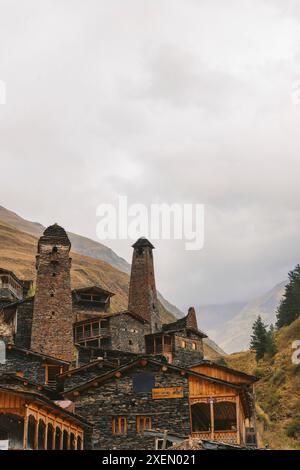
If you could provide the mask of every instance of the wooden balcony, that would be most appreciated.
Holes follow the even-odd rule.
[[[192,435],[193,438],[207,440],[212,440],[226,443],[227,444],[237,445],[238,443],[238,435],[236,431],[217,431],[213,432],[193,432]]]

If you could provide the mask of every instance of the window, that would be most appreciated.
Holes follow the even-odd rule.
[[[62,367],[54,365],[47,365],[49,364],[45,365],[45,384],[47,384],[51,385],[56,384],[56,376],[60,373],[62,372]]]
[[[95,336],[99,336],[99,322],[95,322],[97,323],[93,323],[92,326],[92,335]]]
[[[187,348],[187,344],[186,341],[182,340],[181,343],[181,348],[187,349],[185,348]]]
[[[128,344],[131,346],[133,344],[131,339],[130,341],[129,339]]]
[[[149,373],[138,373],[140,374],[135,374],[133,377],[133,392],[138,393],[150,393],[155,386],[155,377],[153,374]]]
[[[152,427],[152,418],[147,416],[137,416],[136,421],[136,427],[137,433],[142,433],[146,430],[150,430]]]
[[[196,342],[193,342],[192,344],[192,348],[193,350],[197,350],[197,346]]]
[[[208,403],[196,403],[191,406],[192,420],[192,431],[195,432],[210,432],[211,430],[211,413],[210,404]]]
[[[86,338],[91,337],[91,324],[86,324],[85,327],[85,336]]]
[[[113,417],[112,422],[112,433],[115,434],[119,434],[123,435],[127,434],[127,421],[126,417],[118,416],[117,417]]]
[[[81,340],[83,337],[83,326],[80,326],[76,327],[76,341]]]

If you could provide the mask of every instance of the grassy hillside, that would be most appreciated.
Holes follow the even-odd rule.
[[[292,343],[296,340],[300,340],[300,317],[290,325],[279,330],[276,335],[276,341],[278,352],[273,358],[266,358],[256,363],[254,353],[249,351],[245,352],[232,354],[224,358],[228,366],[259,376],[260,380],[256,386],[258,427],[260,446],[268,445],[273,449],[296,449],[300,450],[300,365],[293,364],[291,359],[292,353]]]

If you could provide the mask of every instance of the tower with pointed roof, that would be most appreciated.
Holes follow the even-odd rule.
[[[36,267],[37,271],[36,286],[36,291],[34,301],[31,340],[31,349],[40,353],[53,356],[66,361],[72,361],[73,357],[73,323],[72,302],[70,273],[71,263],[71,259],[69,256],[71,245],[70,241],[64,229],[58,225],[54,224],[46,229],[40,238],[38,244],[38,252],[36,258]]]
[[[134,250],[133,255],[130,280],[129,293],[129,300],[128,309],[137,314],[147,322],[148,326],[149,332],[154,333],[161,329],[161,324],[158,306],[158,302],[155,281],[153,257],[153,252],[154,246],[145,238],[139,238],[132,246]]]

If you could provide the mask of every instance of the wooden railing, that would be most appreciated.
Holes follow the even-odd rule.
[[[215,431],[214,433],[208,432],[194,432],[192,433],[192,437],[197,439],[212,440],[223,442],[229,444],[238,444],[237,432],[235,431]]]

